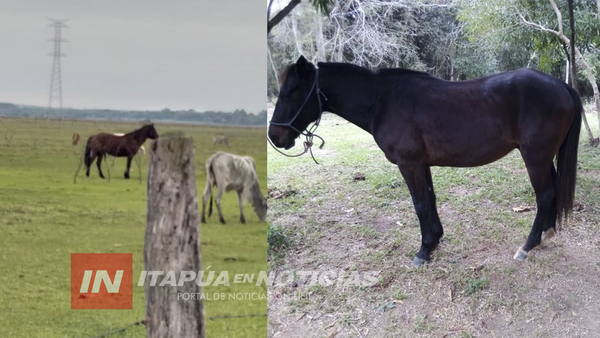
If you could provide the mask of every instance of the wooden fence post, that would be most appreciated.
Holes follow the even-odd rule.
[[[146,271],[164,271],[165,275],[160,276],[154,287],[150,285],[148,276],[145,283],[147,338],[182,337],[205,337],[204,305],[201,297],[202,288],[192,280],[176,286],[167,284],[161,287],[160,283],[169,271],[174,271],[176,280],[180,282],[181,271],[191,271],[198,273],[201,269],[199,241],[199,218],[194,156],[192,138],[176,137],[165,137],[152,142],[149,148],[149,163],[147,193],[147,224],[145,237],[144,258]],[[184,297],[178,297],[184,294],[195,297]]]

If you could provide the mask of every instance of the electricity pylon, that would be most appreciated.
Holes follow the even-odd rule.
[[[68,41],[62,38],[62,28],[68,28],[65,23],[68,19],[61,20],[49,19],[52,23],[47,26],[54,28],[54,38],[47,40],[54,42],[54,51],[48,55],[53,56],[53,64],[50,85],[50,89],[47,113],[47,118],[49,112],[53,107],[53,103],[58,104],[58,108],[62,110],[62,90],[61,67],[61,57],[66,55],[61,52],[61,43]]]

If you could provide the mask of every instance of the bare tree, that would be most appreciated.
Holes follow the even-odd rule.
[[[288,49],[292,40],[294,45],[293,56],[302,55],[314,61],[350,62],[368,67],[375,68],[383,64],[387,65],[400,62],[406,64],[408,60],[418,64],[418,51],[415,47],[413,40],[416,34],[415,30],[417,26],[413,17],[414,11],[427,6],[419,2],[404,1],[384,1],[366,0],[364,1],[334,1],[329,10],[329,16],[324,17],[313,9],[307,8],[302,11],[295,11],[288,15],[290,19],[282,22],[282,28],[278,28],[277,35],[270,41],[275,45],[285,45]]]
[[[282,9],[271,19],[271,13],[273,5],[275,1],[274,0],[270,0],[268,5],[267,12],[267,36],[271,31],[272,29],[282,21],[285,17],[291,13],[293,9],[301,3],[301,0],[290,0],[288,4]],[[313,6],[316,9],[327,15],[329,14],[330,7],[334,4],[335,0],[310,0],[310,2]]]
[[[388,2],[372,1],[353,1],[345,3],[338,2],[332,10],[330,16],[331,27],[334,31],[333,38],[329,41],[331,48],[332,61],[340,62],[347,61],[364,66],[377,67],[387,61],[394,60],[404,56],[415,60],[417,51],[413,48],[414,44],[410,40],[414,34],[409,27],[402,25],[400,18],[408,16],[413,5],[403,1]]]

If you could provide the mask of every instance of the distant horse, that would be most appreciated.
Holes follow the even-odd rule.
[[[145,149],[143,145],[141,145],[139,149],[143,156],[144,154],[145,156]],[[115,133],[112,135],[119,136],[123,136],[126,134],[122,133]]]
[[[556,222],[568,217],[572,209],[576,180],[577,154],[583,107],[579,96],[571,87],[555,78],[534,70],[524,69],[461,82],[451,82],[438,79],[425,73],[399,69],[385,69],[375,72],[350,64],[334,63],[319,63],[317,68],[301,56],[298,61],[285,69],[281,76],[280,93],[267,135],[276,147],[290,149],[301,134],[311,138],[324,110],[342,117],[373,135],[376,142],[390,162],[397,165],[409,189],[421,228],[422,245],[412,262],[412,266],[419,266],[430,260],[430,255],[443,235],[443,229],[437,211],[430,166],[468,167],[485,165],[501,158],[514,149],[519,149],[526,166],[536,197],[538,211],[526,243],[515,253],[514,260],[525,260],[530,250],[554,235]],[[310,123],[315,121],[316,125],[305,131]],[[556,155],[557,161],[556,169],[553,160]]]
[[[153,124],[147,124],[139,129],[122,136],[117,136],[105,133],[100,133],[89,137],[86,146],[84,158],[84,162],[86,166],[86,176],[89,177],[90,167],[97,156],[97,166],[100,178],[104,178],[101,168],[101,162],[103,157],[107,155],[118,157],[127,157],[127,167],[124,176],[128,180],[131,163],[131,161],[147,138],[154,139],[158,138],[158,134],[155,129]]]
[[[207,178],[203,198],[201,222],[205,224],[205,212],[207,200],[210,196],[209,217],[212,215],[212,193],[213,187],[217,187],[216,204],[221,224],[225,224],[221,208],[221,201],[224,191],[228,191],[235,190],[238,198],[238,202],[240,210],[240,222],[245,223],[244,211],[245,201],[249,200],[253,206],[256,213],[260,220],[264,221],[266,217],[267,204],[265,198],[261,192],[256,171],[255,161],[250,156],[242,156],[221,152],[217,152],[207,160],[206,165]]]
[[[79,133],[75,132],[74,132],[72,136],[72,145],[74,146],[78,144],[80,137]]]
[[[213,136],[213,145],[218,145],[216,144],[225,145],[229,148],[229,144],[228,137],[224,135],[215,135],[217,136]]]

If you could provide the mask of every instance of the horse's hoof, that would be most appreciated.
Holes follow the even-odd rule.
[[[206,223],[206,221],[205,217],[202,217],[201,219],[201,223]]]
[[[528,252],[526,252],[521,246],[515,254],[513,258],[518,261],[525,261],[528,257]]]
[[[222,224],[226,224],[225,220],[222,218],[220,218],[220,223]]]
[[[555,236],[555,229],[553,228],[551,228],[547,230],[542,232],[542,243],[544,243],[551,239],[551,238]]]
[[[414,267],[417,268],[423,266],[426,262],[427,264],[427,260],[417,257],[416,257],[412,260],[411,264],[413,268]]]
[[[244,224],[246,223],[245,218],[241,217],[240,220],[241,223]]]

